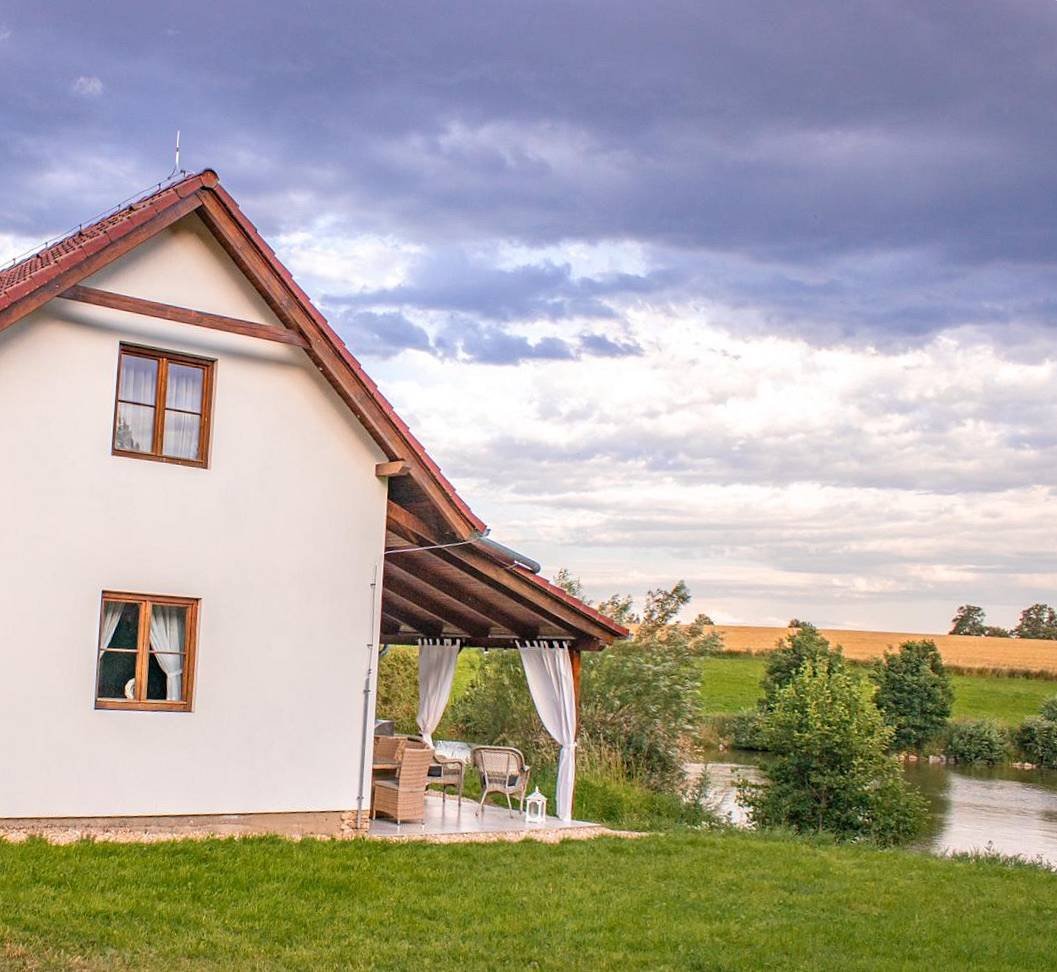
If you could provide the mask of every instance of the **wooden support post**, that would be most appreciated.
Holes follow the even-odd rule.
[[[579,735],[580,725],[580,696],[581,674],[581,649],[574,647],[569,647],[569,652],[572,674],[576,714],[576,729],[577,735]]]
[[[576,725],[574,738],[578,738],[580,734],[581,708],[580,703],[581,668],[581,649],[571,646],[568,650],[570,659],[572,674],[575,708]],[[574,772],[572,799],[575,803],[576,781],[576,776]]]

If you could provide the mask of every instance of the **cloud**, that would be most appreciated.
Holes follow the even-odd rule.
[[[197,41],[190,46],[150,4],[109,11],[70,1],[19,8],[18,43],[4,45],[5,131],[0,147],[4,241],[44,238],[158,180],[169,168],[173,130],[183,127],[185,165],[217,167],[229,188],[473,502],[513,545],[581,572],[596,595],[687,577],[713,614],[760,621],[804,614],[818,621],[937,627],[958,602],[977,600],[1006,622],[1031,600],[1052,600],[1057,413],[1052,403],[1057,280],[1057,61],[1057,4],[990,0],[706,3],[607,3],[602,24],[596,7],[558,2],[438,5],[357,7],[323,0],[308,18],[288,9],[264,19],[249,1],[184,4]],[[69,94],[76,75],[92,101],[91,112]],[[70,64],[69,74],[41,75],[40,63]]]
[[[354,355],[363,356],[389,357],[406,350],[432,350],[432,344],[427,332],[401,314],[393,312],[379,313],[368,311],[350,311],[346,309],[338,313],[335,323],[339,332]]]
[[[533,340],[521,335],[509,333],[498,326],[483,324],[472,319],[456,318],[443,328],[436,341],[437,350],[445,357],[460,357],[466,360],[486,364],[516,364],[532,359],[568,360],[577,357],[575,345],[556,337],[545,337]]]
[[[8,40],[12,37],[12,30],[5,25],[0,24],[0,43],[4,42]]]
[[[79,96],[92,98],[100,96],[103,92],[104,86],[100,78],[93,76],[80,76],[72,82],[71,89],[73,93]]]
[[[471,314],[499,322],[532,319],[558,320],[570,318],[613,319],[619,316],[606,298],[658,291],[672,282],[670,273],[633,274],[609,273],[593,277],[574,277],[570,265],[548,262],[523,264],[512,267],[499,267],[480,257],[472,257],[460,249],[445,248],[426,255],[411,268],[405,282],[392,288],[362,292],[357,299],[366,305],[394,305]]]

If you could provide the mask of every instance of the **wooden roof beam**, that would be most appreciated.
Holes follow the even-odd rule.
[[[537,624],[528,623],[478,595],[444,579],[429,576],[427,552],[415,552],[392,557],[387,560],[386,569],[395,568],[406,576],[412,577],[422,586],[433,591],[458,599],[462,605],[487,619],[496,626],[509,631],[518,637],[530,639],[538,636],[539,628]],[[412,572],[405,566],[397,566],[398,561],[408,561],[419,566],[419,571]],[[383,579],[383,591],[386,584]]]
[[[443,632],[443,625],[425,615],[395,603],[390,599],[383,599],[383,615],[394,619],[404,625],[408,626],[416,633],[426,637],[440,637]]]
[[[383,592],[390,593],[419,608],[457,629],[477,637],[485,637],[490,634],[492,623],[488,617],[481,618],[469,614],[444,602],[425,586],[419,583],[410,575],[399,575],[387,565],[383,580]]]
[[[411,471],[411,467],[408,461],[403,459],[399,459],[376,464],[375,471],[375,475],[380,478],[392,478],[410,475]]]
[[[58,295],[62,298],[154,318],[183,323],[290,345],[303,348],[307,347],[307,341],[299,334],[291,330],[205,312],[80,285],[75,285]]]

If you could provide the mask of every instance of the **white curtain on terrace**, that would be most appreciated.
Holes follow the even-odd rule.
[[[187,608],[180,606],[166,606],[154,604],[151,609],[150,630],[150,645],[152,653],[166,676],[166,699],[170,701],[178,701],[182,699],[184,644]]]
[[[424,638],[419,640],[419,697],[417,723],[423,739],[429,746],[433,746],[432,734],[439,724],[449,699],[461,642],[459,638],[444,638],[434,639]]]
[[[570,642],[517,641],[531,695],[544,726],[561,747],[559,759],[556,799],[558,817],[564,821],[572,820],[572,803],[575,778],[576,706],[571,662],[568,649]]]

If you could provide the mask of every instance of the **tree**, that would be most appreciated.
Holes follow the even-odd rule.
[[[886,754],[893,734],[873,701],[873,688],[867,681],[852,674],[837,655],[824,655],[807,661],[788,683],[777,689],[770,709],[763,717],[761,729],[766,745],[775,755],[767,767],[767,782],[740,786],[740,795],[756,825],[762,827],[788,827],[803,833],[829,832],[843,839],[869,839],[885,845],[906,843],[920,832],[927,816],[924,799],[905,784],[899,764]]]
[[[581,579],[573,575],[568,569],[563,567],[558,570],[553,579],[553,583],[568,594],[581,600],[589,604],[584,597],[584,591]]]
[[[885,652],[883,660],[877,663],[871,676],[877,687],[876,703],[886,722],[893,730],[893,746],[897,749],[919,749],[945,726],[950,716],[953,693],[950,677],[944,667],[938,649],[932,640],[902,642],[897,652]]]
[[[980,607],[975,605],[967,604],[959,607],[952,621],[950,635],[982,636],[985,634],[985,611]]]
[[[1011,632],[1007,629],[1001,627],[988,625],[983,628],[983,635],[987,637],[1000,638],[1008,638],[1012,637]]]
[[[1047,604],[1037,603],[1021,612],[1019,620],[1013,631],[1014,637],[1023,638],[1053,640],[1057,640],[1057,612]]]
[[[763,695],[761,708],[770,709],[778,692],[791,681],[806,663],[832,659],[835,666],[844,663],[840,648],[833,649],[828,642],[813,625],[802,621],[800,627],[779,642],[777,648],[767,656],[765,674],[761,684]]]
[[[663,628],[674,622],[680,610],[691,601],[691,593],[683,580],[679,580],[671,589],[658,588],[647,592],[641,622],[643,627],[649,629],[658,629]]]
[[[633,597],[628,594],[614,594],[597,605],[597,609],[600,613],[622,625],[626,626],[640,623],[640,617],[633,609]]]

